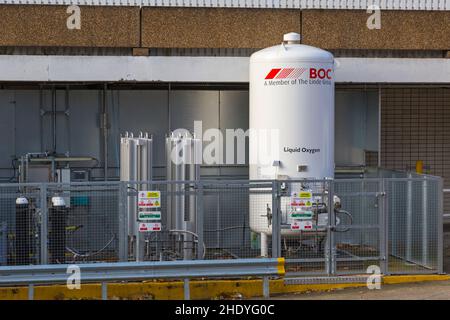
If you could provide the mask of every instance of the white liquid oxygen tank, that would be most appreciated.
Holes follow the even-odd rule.
[[[282,44],[267,48],[254,53],[250,58],[250,107],[249,111],[250,179],[254,180],[277,179],[321,179],[334,177],[334,60],[333,54],[321,49],[300,44],[300,35],[296,33],[289,33],[284,35]],[[253,231],[266,235],[271,235],[271,228],[261,208],[267,205],[271,206],[271,199],[265,195],[250,195],[250,226]],[[289,234],[291,230],[283,230],[281,234]]]

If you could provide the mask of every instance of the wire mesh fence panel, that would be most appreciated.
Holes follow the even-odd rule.
[[[329,216],[329,199],[330,181],[322,180],[306,180],[302,181],[283,181],[280,186],[281,196],[280,200],[281,220],[281,254],[286,260],[287,265],[286,268],[287,273],[291,275],[326,274],[329,272],[328,256],[330,251],[329,244],[328,220]]]
[[[198,185],[194,182],[170,182],[126,183],[128,188],[127,195],[128,235],[129,251],[129,259],[140,261],[163,261],[201,259],[204,245],[197,231],[197,207]]]
[[[203,217],[204,221],[203,228],[206,251],[205,255],[206,259],[219,259],[248,258],[264,256],[271,256],[271,240],[270,231],[272,227],[271,213],[272,207],[272,183],[244,182],[207,182],[203,183],[204,196]]]
[[[442,184],[439,178],[415,175],[408,178],[390,178],[383,177],[359,179],[259,181],[240,180],[170,181],[84,183],[60,184],[16,184],[0,185],[0,265],[15,265],[131,261],[164,261],[202,259],[225,259],[269,257],[285,257],[287,275],[304,275],[357,274],[366,273],[368,265],[377,265],[385,273],[437,273],[442,268],[442,216]]]
[[[47,189],[48,213],[48,258],[50,264],[65,263],[104,262],[114,262],[119,260],[119,184],[74,185],[58,184],[50,184]]]
[[[39,220],[39,202],[40,188],[37,186],[20,187],[16,185],[0,187],[0,265],[22,265],[39,264],[40,251],[39,240],[40,235]]]
[[[381,268],[382,252],[382,240],[384,236],[384,231],[382,223],[383,206],[382,185],[380,179],[361,180],[337,180],[333,181],[334,193],[339,199],[335,205],[335,224],[332,244],[336,270],[336,274],[357,273],[365,273],[369,266],[375,265]]]
[[[439,251],[438,241],[440,224],[439,214],[441,215],[439,203],[442,201],[442,192],[439,188],[439,179],[421,178],[411,178],[409,179],[392,179],[387,182],[387,192],[389,209],[388,226],[388,254],[389,263],[388,265],[390,273],[432,273],[439,270],[439,258],[443,253]]]

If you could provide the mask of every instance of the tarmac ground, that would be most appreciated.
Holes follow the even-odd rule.
[[[366,288],[351,288],[336,290],[325,292],[294,294],[283,295],[272,297],[270,298],[276,300],[280,299],[287,300],[450,300],[450,280],[448,281],[437,281],[413,283],[399,284],[382,285],[379,290],[376,289],[370,290]]]

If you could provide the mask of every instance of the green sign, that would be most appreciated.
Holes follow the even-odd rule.
[[[313,215],[313,213],[309,211],[305,212],[291,212],[290,216],[294,219],[312,219]]]
[[[161,212],[159,211],[142,211],[140,212],[139,213],[139,220],[160,220],[161,218]]]

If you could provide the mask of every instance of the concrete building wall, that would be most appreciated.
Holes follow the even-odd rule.
[[[315,10],[281,9],[227,8],[194,8],[99,6],[81,6],[81,30],[69,30],[66,26],[67,19],[71,14],[66,12],[67,6],[17,5],[0,5],[0,28],[3,32],[0,36],[0,46],[107,47],[118,48],[123,47],[134,48],[138,47],[149,48],[263,48],[280,42],[283,34],[289,32],[299,32],[303,35],[304,43],[328,49],[355,49],[450,50],[450,11],[413,11],[381,10],[381,30],[369,30],[365,24],[370,15],[363,10]]]

